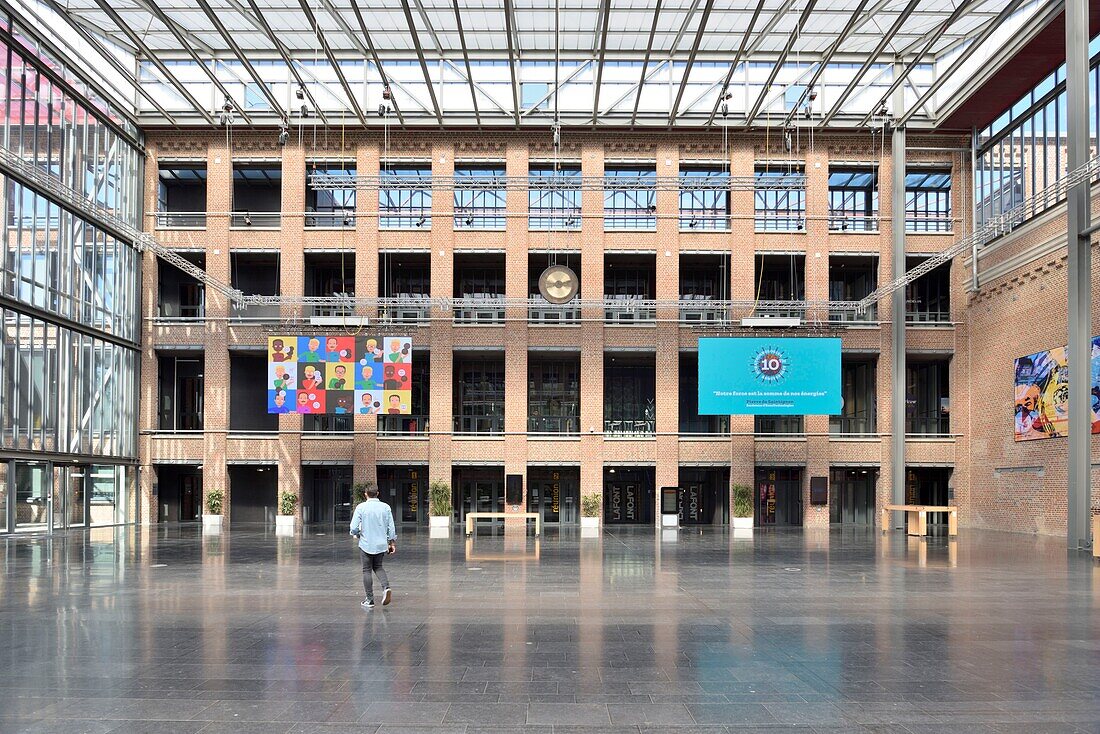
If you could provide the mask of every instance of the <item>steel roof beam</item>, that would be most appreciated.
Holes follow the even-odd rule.
[[[921,0],[910,0],[873,50],[865,59],[861,66],[822,121],[821,127],[826,127],[839,112],[866,73],[877,60],[885,48],[895,37],[898,30],[904,25]]]
[[[725,78],[721,91],[707,121],[708,126],[712,124],[722,103],[723,93],[727,91],[731,82],[736,69],[743,59],[747,59],[762,42],[769,32],[793,4],[794,0],[785,0],[782,6],[775,11],[763,29],[750,44],[749,40],[763,10],[766,0],[759,0],[752,17],[742,36],[736,53]]]
[[[603,71],[606,54],[606,43],[608,31],[610,8],[610,0],[601,0],[601,19],[597,52],[597,72],[593,94],[593,106],[591,122],[594,126],[598,119],[598,108]]]
[[[813,10],[817,0],[809,0],[804,8],[779,57],[772,67],[767,80],[746,118],[746,124],[750,126],[758,114],[770,89],[787,58],[798,40],[800,31],[804,26]]]
[[[631,126],[635,124],[637,117],[640,104],[640,100],[644,85],[648,79],[647,72],[652,52],[655,35],[659,22],[662,4],[662,0],[656,0],[652,22],[647,44],[641,72],[637,86],[633,110],[631,118]],[[629,90],[628,93],[635,90]]]
[[[516,68],[519,62],[518,55],[519,50],[518,44],[515,40],[516,24],[512,0],[504,0],[504,5],[507,39],[507,46],[511,79],[514,113],[514,124],[518,129],[520,122],[520,106],[519,85],[516,73]]]
[[[342,16],[332,6],[330,0],[322,0],[329,12],[337,21],[346,34],[362,53],[370,55],[385,88],[390,88],[390,82],[384,69],[357,1],[353,0],[351,6],[366,44],[361,43],[356,35],[344,21]],[[391,97],[390,102],[400,124],[405,125],[405,120],[403,114],[395,98]]]
[[[110,5],[106,0],[95,0],[96,4],[108,15],[122,33],[126,35],[134,45],[140,48],[142,54],[147,57],[163,76],[165,80],[179,92],[209,124],[213,125],[217,124],[214,118],[170,71],[160,59],[129,26]]]
[[[428,68],[426,59],[412,15],[411,8],[408,0],[402,0],[402,6],[410,35],[422,72],[427,90],[430,97],[437,121],[442,127],[443,121],[442,114]],[[304,6],[306,0],[299,0]],[[514,70],[513,72],[513,83],[514,81]]]
[[[368,124],[366,118],[351,87],[338,62],[334,56],[331,48],[312,10],[309,6],[307,0],[299,0],[300,5],[318,40],[327,59],[347,97],[354,113],[364,127]]]
[[[707,0],[696,33],[686,64],[680,84],[670,111],[668,124],[671,128],[678,114],[679,107],[688,83],[689,76],[692,69],[714,4],[714,0]],[[811,0],[812,4],[817,0]],[[671,49],[675,50],[676,46]]]
[[[465,67],[475,116],[480,127],[481,123],[481,118],[477,98],[476,89],[473,80],[472,69],[461,16],[458,0],[452,0],[453,4],[453,9]],[[421,12],[424,12],[419,2],[417,7],[421,7]]]

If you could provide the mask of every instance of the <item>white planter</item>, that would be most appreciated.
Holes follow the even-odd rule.
[[[754,523],[754,517],[734,517],[732,520],[733,528],[737,530],[752,530]]]
[[[202,516],[202,524],[205,526],[221,528],[224,516],[220,514],[204,514]]]
[[[277,528],[293,528],[295,525],[296,517],[292,515],[276,515],[275,522]]]
[[[429,516],[429,528],[451,528],[451,516]]]
[[[581,517],[581,525],[582,529],[599,529],[600,525],[600,517]]]
[[[752,540],[754,532],[752,528],[746,529],[740,529],[734,528],[732,532],[733,538],[742,540],[747,539]]]

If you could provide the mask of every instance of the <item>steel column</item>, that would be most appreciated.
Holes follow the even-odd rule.
[[[906,413],[906,288],[897,288],[892,295],[891,322],[892,343],[891,458],[891,493],[893,504],[904,504],[906,468],[905,451]],[[892,133],[892,199],[891,218],[892,240],[892,265],[895,278],[906,272],[905,236],[905,191],[906,135],[904,127],[895,127]],[[892,524],[896,527],[904,522],[904,513],[894,512],[892,516]]]
[[[1091,401],[1090,393],[1091,267],[1091,236],[1082,233],[1090,224],[1090,177],[1080,181],[1069,190],[1067,206],[1068,285],[1068,361],[1070,384],[1067,520],[1067,546],[1071,552],[1090,547],[1091,480],[1090,475]],[[1066,0],[1065,7],[1067,82],[1067,150],[1068,170],[1072,171],[1089,161],[1088,0]]]

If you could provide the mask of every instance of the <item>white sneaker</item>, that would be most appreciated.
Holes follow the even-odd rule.
[[[390,604],[391,600],[391,590],[388,586],[383,592],[382,602],[383,606]]]
[[[367,609],[373,609],[375,605],[374,601],[368,598],[364,600],[361,604],[362,608]]]

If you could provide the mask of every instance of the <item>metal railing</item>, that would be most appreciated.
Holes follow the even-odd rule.
[[[578,435],[580,431],[580,420],[578,416],[538,416],[528,415],[528,432],[562,435]]]
[[[906,322],[911,324],[916,323],[949,323],[951,319],[950,311],[932,310],[906,310]]]
[[[871,323],[876,322],[878,317],[877,308],[877,304],[873,304],[862,312],[851,311],[847,310],[833,311],[829,312],[829,321],[833,323]]]
[[[187,229],[202,229],[206,227],[207,223],[207,216],[206,212],[184,212],[166,211],[164,212],[155,212],[155,226],[159,229],[170,229],[174,228]]]
[[[607,295],[604,304],[605,322],[613,324],[623,324],[655,322],[657,308],[655,300],[635,296],[623,295]]]
[[[281,227],[281,212],[255,212],[238,210],[230,213],[230,227],[237,228],[277,228]]]
[[[855,233],[872,232],[878,232],[880,219],[878,215],[869,215],[850,211],[831,209],[829,213],[828,226],[831,232],[851,232]]]
[[[453,417],[454,427],[454,432],[460,434],[489,435],[504,433],[504,416],[468,416],[458,415]]]
[[[540,295],[534,294],[529,297],[532,304],[528,308],[528,319],[529,323],[555,325],[567,323],[578,323],[581,317],[581,308],[575,301],[565,304],[558,305],[549,303]]]
[[[652,436],[655,432],[655,419],[637,419],[633,420],[627,419],[618,420],[605,419],[604,424],[604,431],[605,435],[625,437],[636,436]]]
[[[304,220],[304,228],[354,228],[356,225],[356,218],[354,210],[350,210],[343,211],[321,212],[306,212]]]
[[[453,314],[455,324],[494,324],[503,323],[505,318],[505,305],[503,297],[498,294],[471,294],[463,297],[454,299]]]
[[[714,301],[708,296],[688,294],[682,294],[680,298],[679,318],[681,323],[690,325],[709,324],[723,324],[728,323],[730,315],[727,309],[719,302]]]
[[[427,322],[431,315],[431,304],[430,297],[424,294],[413,294],[403,293],[378,299],[378,317],[381,322],[393,324],[418,324]]]
[[[379,414],[377,434],[384,436],[415,436],[426,435],[429,428],[428,415],[391,415]]]
[[[230,303],[230,321],[235,322],[245,322],[268,323],[280,321],[281,315],[281,307],[277,304],[246,304]]]
[[[802,173],[790,173],[781,175],[769,176],[764,180],[754,175],[744,176],[608,176],[603,175],[477,176],[365,175],[350,176],[331,174],[313,174],[307,179],[312,190],[344,190],[353,187],[364,189],[411,189],[441,191],[469,190],[575,191],[642,190],[676,191],[687,190],[729,191],[791,190],[805,189],[807,177]]]

